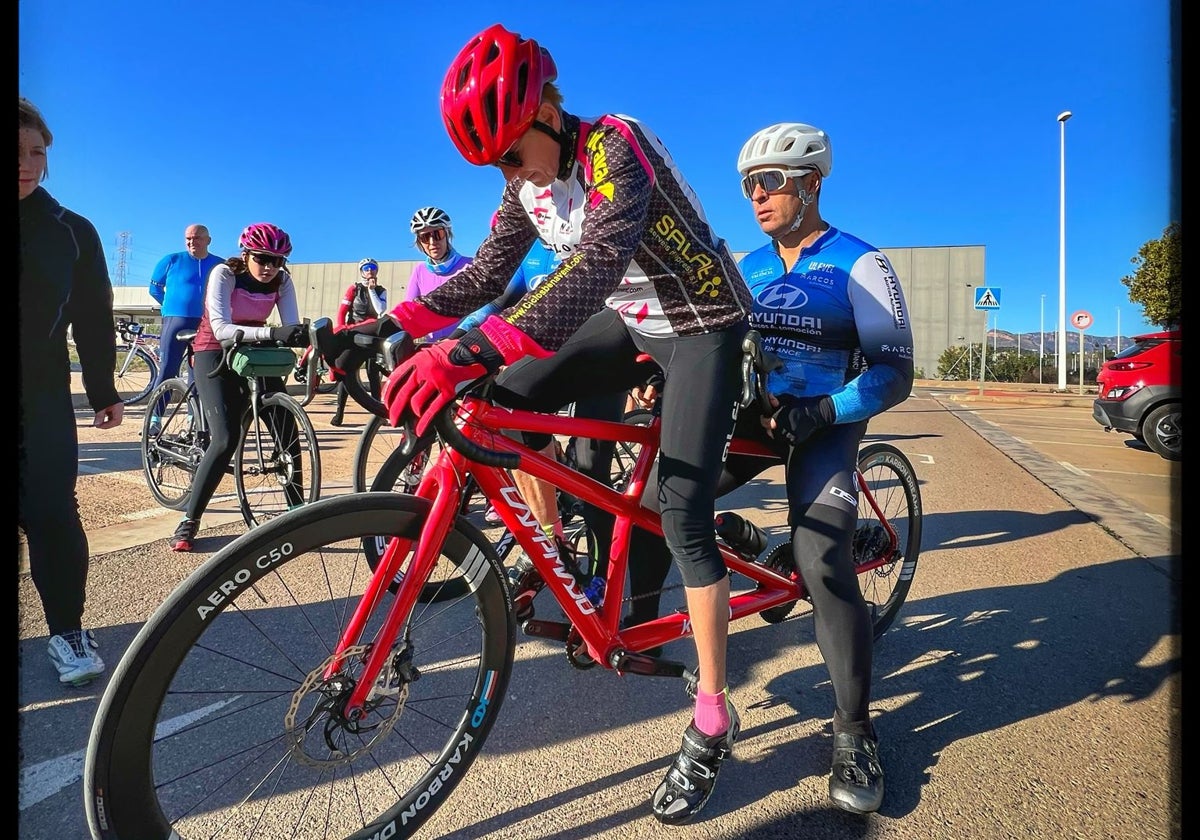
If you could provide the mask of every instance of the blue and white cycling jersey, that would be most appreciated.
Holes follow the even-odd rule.
[[[809,247],[803,250],[790,271],[786,270],[773,242],[744,256],[738,265],[753,297],[750,325],[763,335],[763,348],[781,358],[785,368],[770,375],[768,386],[772,392],[806,396],[831,395],[839,424],[867,419],[903,401],[910,394],[914,374],[911,324],[900,283],[887,257],[876,248],[831,226]]]

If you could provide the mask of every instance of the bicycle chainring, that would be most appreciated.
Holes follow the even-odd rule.
[[[789,576],[795,574],[795,567],[792,556],[792,544],[790,540],[776,546],[770,550],[764,559],[760,561],[763,565],[781,574]],[[790,601],[775,607],[763,610],[759,615],[766,623],[777,624],[786,619],[796,605],[798,601]]]
[[[587,670],[593,668],[597,663],[588,652],[587,645],[576,628],[572,627],[569,632],[565,647],[566,656],[572,666],[580,670]]]

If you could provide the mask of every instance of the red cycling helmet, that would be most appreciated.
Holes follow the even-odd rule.
[[[289,256],[292,250],[292,245],[289,235],[281,229],[271,223],[255,223],[246,227],[239,238],[239,247],[246,251],[268,254],[285,257]]]
[[[454,144],[467,160],[477,165],[492,165],[532,126],[541,102],[543,85],[557,77],[556,65],[550,54],[535,41],[494,24],[470,40],[461,50],[448,69],[442,86],[441,109],[444,123]]]

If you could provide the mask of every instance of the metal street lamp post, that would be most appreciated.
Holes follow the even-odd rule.
[[[1058,365],[1058,389],[1065,392],[1067,375],[1066,338],[1066,266],[1065,243],[1065,125],[1072,115],[1071,111],[1064,111],[1056,117],[1060,125],[1060,193],[1059,258],[1059,300],[1057,353]]]
[[[1040,325],[1039,336],[1039,384],[1043,384],[1044,337],[1044,304],[1046,295],[1041,293]]]
[[[1121,337],[1120,314],[1120,306],[1116,307],[1117,323],[1116,348],[1116,352],[1119,353],[1121,348]]]

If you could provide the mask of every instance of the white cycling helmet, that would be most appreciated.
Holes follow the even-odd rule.
[[[428,229],[445,229],[449,232],[451,228],[451,220],[447,213],[439,208],[431,206],[419,208],[410,219],[410,230],[414,235]]]
[[[823,131],[813,126],[801,123],[789,122],[775,124],[757,131],[743,146],[737,158],[737,170],[743,175],[753,168],[765,165],[779,165],[794,169],[808,167],[815,168],[823,178],[829,175],[832,165],[832,154],[829,138]]]
[[[358,263],[358,268],[361,274],[365,267],[369,265],[374,267],[377,271],[379,266],[377,260],[370,258],[364,258]]]

